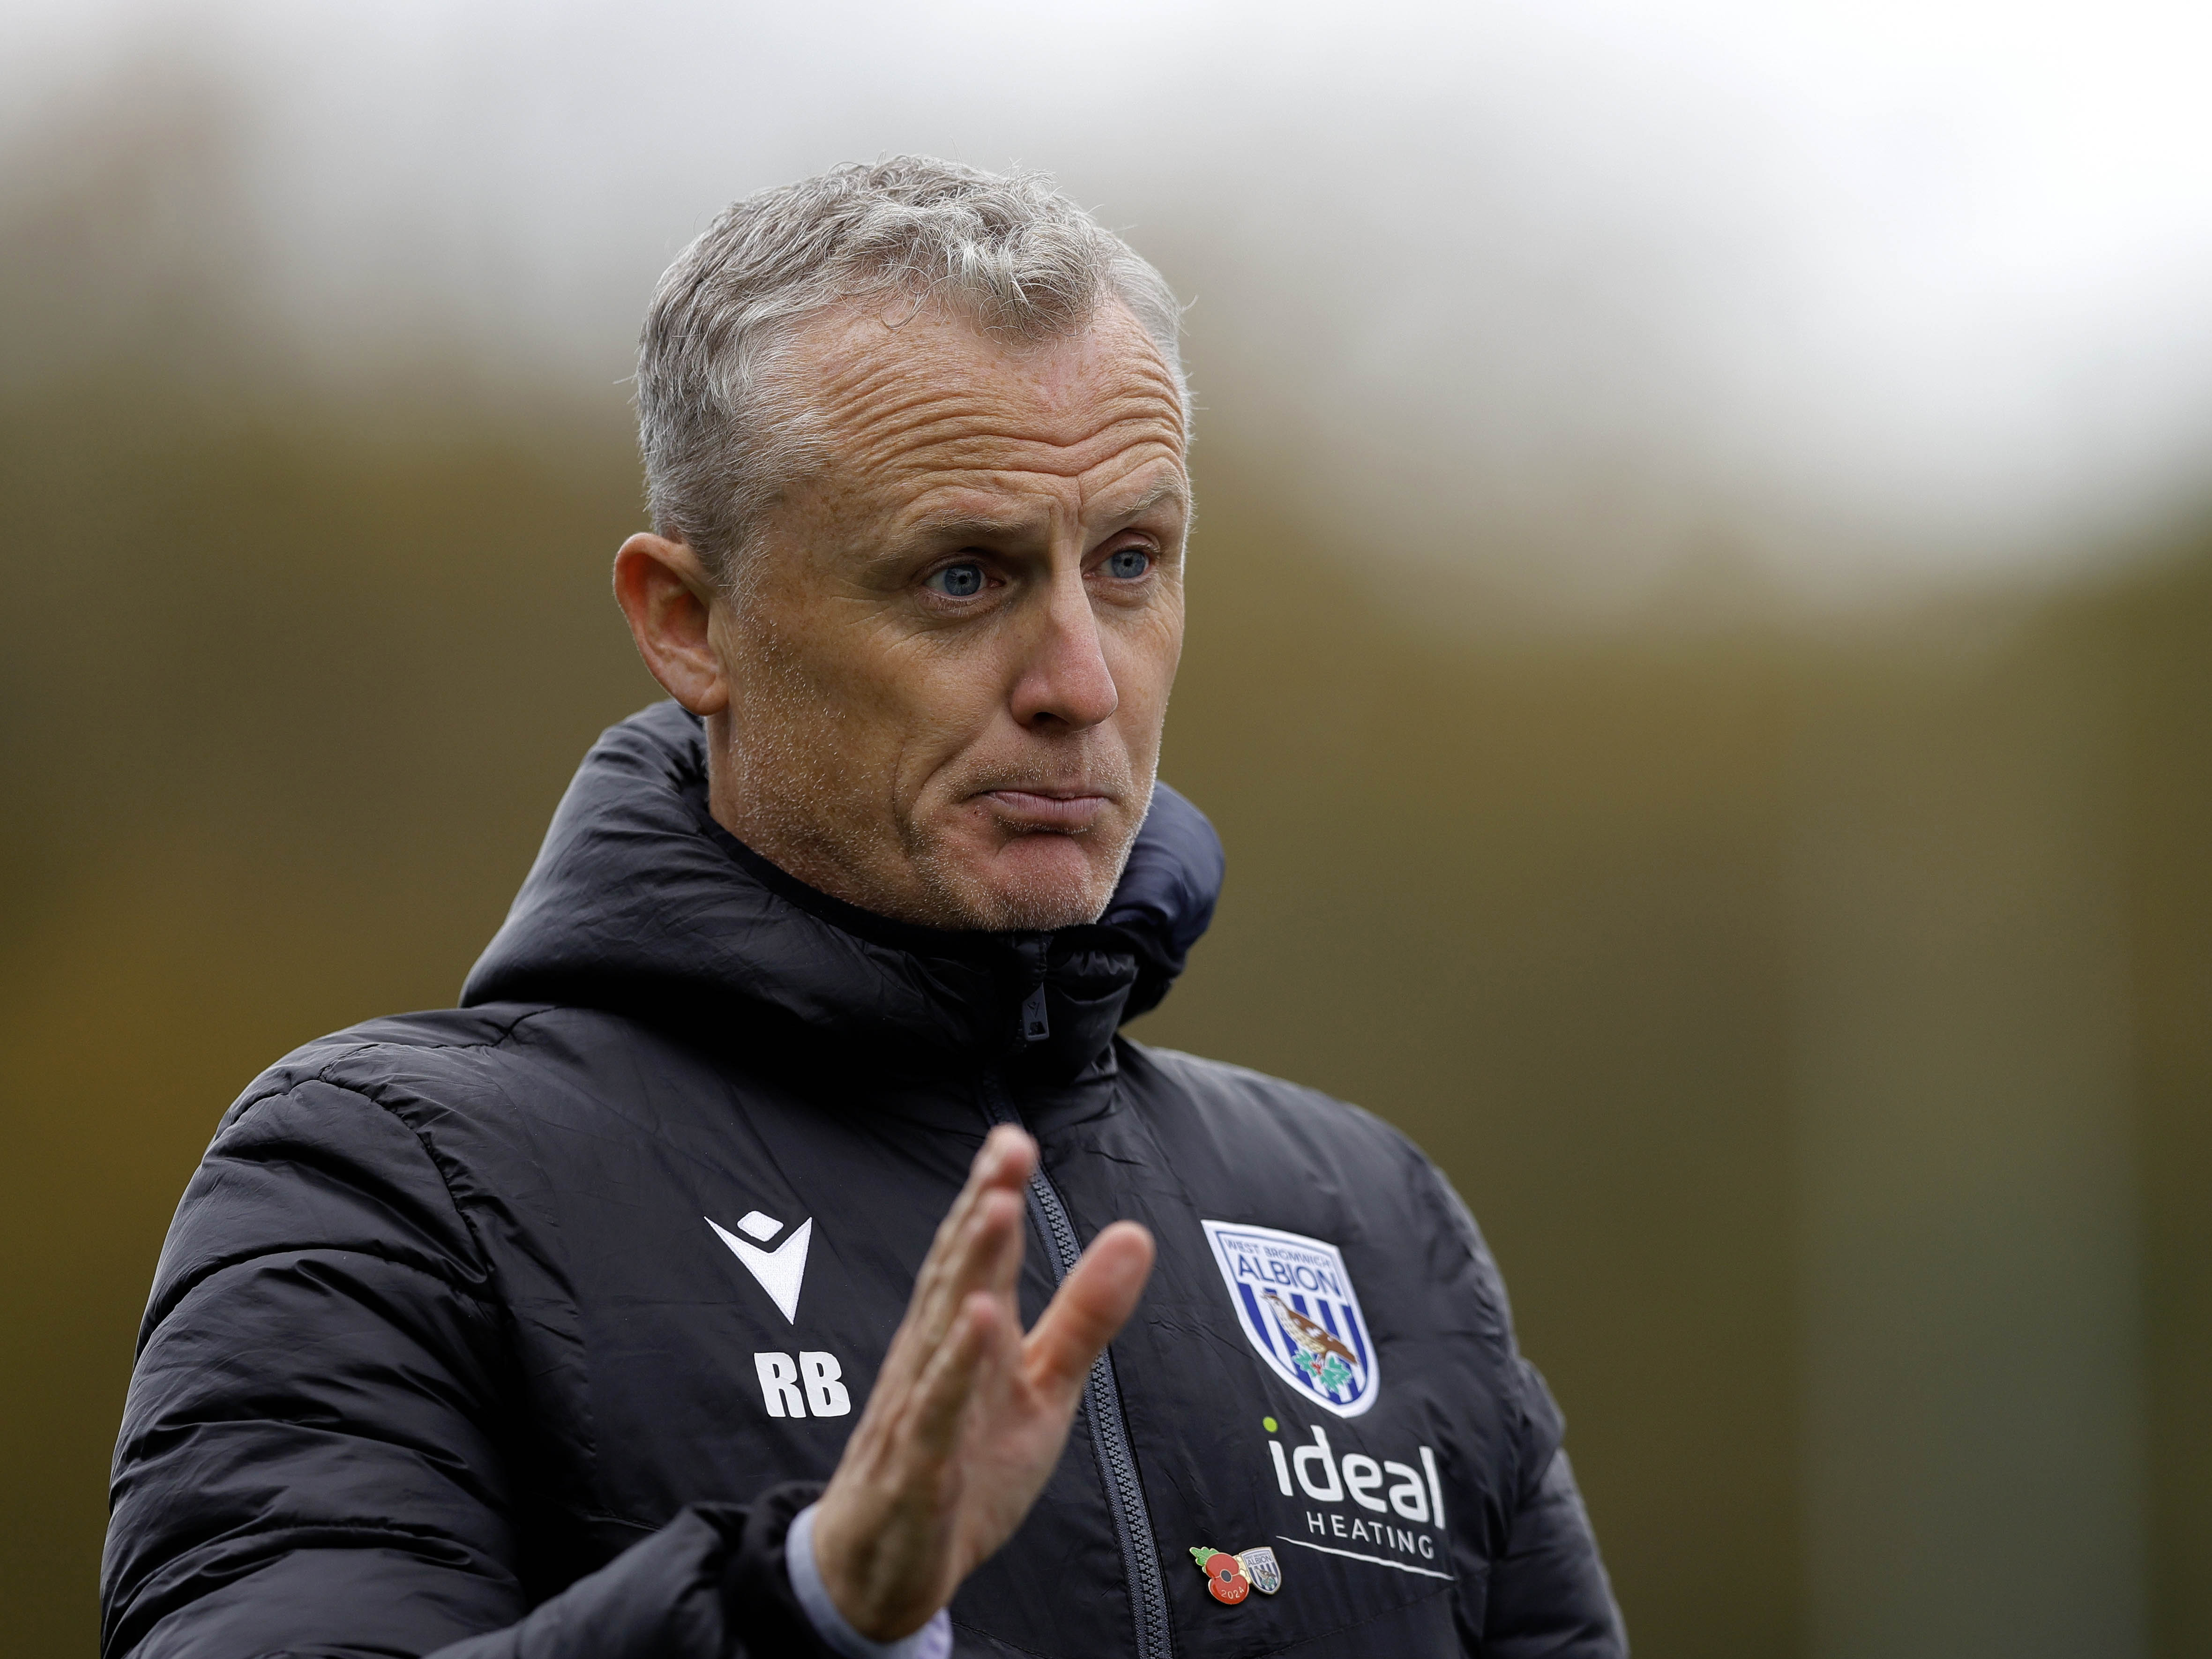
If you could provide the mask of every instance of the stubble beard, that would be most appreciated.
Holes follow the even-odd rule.
[[[848,712],[813,680],[774,630],[763,629],[749,641],[761,677],[744,716],[732,720],[729,763],[738,797],[726,827],[757,852],[807,884],[875,915],[951,931],[1048,931],[1096,921],[1110,902],[1150,805],[1155,774],[1135,776],[1125,754],[1098,755],[1088,778],[1127,808],[1087,832],[1027,831],[1085,841],[1094,851],[1078,878],[1012,865],[1012,875],[975,864],[971,840],[929,818],[897,813],[886,824],[879,805],[837,762]],[[964,802],[994,788],[1024,787],[1021,769],[985,769],[956,784],[953,798]],[[1113,840],[1109,857],[1095,856]]]
[[[931,835],[915,823],[904,826],[908,862],[927,896],[933,927],[985,932],[1050,931],[1097,921],[1112,900],[1149,807],[1154,779],[1147,775],[1141,783],[1124,779],[1116,792],[1118,802],[1136,811],[1113,815],[1111,829],[1095,829],[1073,835],[1063,831],[1027,831],[1025,840],[1049,836],[1088,842],[1090,854],[1079,880],[1014,866],[1012,877],[978,872],[940,835]]]

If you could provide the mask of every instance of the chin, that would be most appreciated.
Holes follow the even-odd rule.
[[[1095,921],[1110,900],[1128,850],[1126,843],[1103,859],[1106,849],[1091,838],[1054,835],[1018,836],[996,848],[943,860],[923,872],[945,916],[939,925],[977,931],[1048,931]]]

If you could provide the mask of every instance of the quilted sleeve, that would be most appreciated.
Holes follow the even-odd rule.
[[[1544,1462],[1542,1474],[1515,1517],[1507,1553],[1492,1565],[1480,1653],[1487,1659],[1626,1659],[1628,1650],[1623,1626],[1565,1451],[1558,1449]]]
[[[1474,1217],[1442,1172],[1428,1168],[1449,1226],[1473,1256],[1476,1282],[1496,1318],[1504,1371],[1498,1386],[1511,1401],[1515,1473],[1501,1537],[1491,1560],[1480,1632],[1466,1632],[1470,1646],[1484,1659],[1625,1659],[1629,1650],[1621,1614],[1613,1595],[1592,1527],[1562,1443],[1565,1424],[1540,1372],[1516,1351],[1504,1285]]]

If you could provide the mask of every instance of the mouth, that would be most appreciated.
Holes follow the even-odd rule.
[[[1094,827],[1113,804],[1112,796],[1092,789],[1028,789],[1007,787],[982,792],[976,799],[988,805],[1003,825],[1019,833],[1081,834]]]

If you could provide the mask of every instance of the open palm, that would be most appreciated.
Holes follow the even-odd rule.
[[[813,1546],[824,1585],[849,1625],[873,1640],[894,1640],[921,1626],[948,1601],[961,1581],[1006,1540],[1030,1510],[1058,1461],[1091,1364],[1132,1313],[1152,1266],[1153,1242],[1142,1226],[1119,1221],[1099,1233],[1030,1332],[1022,1328],[1015,1294],[1024,1250],[1024,1189],[1038,1157],[1034,1141],[1019,1129],[1000,1127],[986,1139],[963,1191],[940,1226],[866,1408],[821,1502]]]

